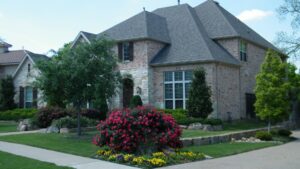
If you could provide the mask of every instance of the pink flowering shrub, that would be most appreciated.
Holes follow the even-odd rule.
[[[101,147],[106,145],[115,151],[120,151],[132,153],[132,152],[141,151],[146,148],[160,149],[168,147],[177,148],[183,147],[180,138],[182,132],[180,128],[177,124],[172,116],[159,112],[154,109],[147,108],[143,107],[139,107],[133,110],[128,109],[122,110],[116,110],[110,113],[109,117],[105,121],[101,121],[97,128],[99,130],[100,134],[94,137],[93,143]]]

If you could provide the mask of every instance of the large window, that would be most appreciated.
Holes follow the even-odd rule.
[[[246,63],[247,59],[247,43],[245,41],[241,40],[240,43],[240,59],[241,61],[245,61]]]
[[[133,46],[133,42],[121,42],[123,43],[119,43],[118,46],[118,50],[119,60],[123,62],[128,61],[133,61],[133,56],[134,52],[133,49],[134,51]]]
[[[25,90],[25,108],[32,108],[33,104],[33,88],[31,87],[26,87]]]
[[[186,109],[186,106],[189,95],[189,91],[191,84],[191,82],[193,75],[192,71],[177,71],[173,72],[165,72],[164,75],[164,84],[165,108],[168,109],[179,109],[181,108]]]

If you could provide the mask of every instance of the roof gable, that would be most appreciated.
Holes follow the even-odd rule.
[[[98,36],[102,36],[105,35],[114,40],[119,41],[131,40],[140,39],[150,39],[166,43],[170,43],[170,39],[168,34],[168,30],[166,22],[166,19],[162,17],[152,13],[145,11],[134,16],[115,26],[99,34]]]
[[[24,50],[18,50],[14,51],[10,51],[5,53],[0,53],[0,65],[4,65],[19,64],[22,60],[26,54]]]
[[[195,6],[195,10],[200,20],[203,24],[209,36],[214,39],[233,37],[239,37],[252,42],[266,48],[270,48],[275,50],[279,50],[277,48],[249,27],[244,23],[242,22],[237,18],[222,7],[216,2],[212,0],[207,0],[207,1],[203,3],[196,7]]]

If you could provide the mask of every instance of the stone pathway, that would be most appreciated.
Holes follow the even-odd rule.
[[[190,163],[179,165],[166,167],[162,169],[223,169],[300,169],[300,131],[294,131],[293,136],[298,138],[298,140],[279,146],[272,147],[240,154],[226,157],[209,160]]]
[[[136,169],[133,167],[131,167],[123,165],[113,163],[99,160],[83,157],[73,155],[64,153],[57,152],[49,150],[38,148],[32,147],[30,146],[17,144],[4,142],[0,141],[0,151],[6,152],[17,155],[46,162],[54,163],[57,164],[55,165],[72,167],[78,169],[119,169],[117,168],[124,169]]]

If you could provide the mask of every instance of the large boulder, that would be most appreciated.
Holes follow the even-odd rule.
[[[47,128],[46,133],[59,133],[60,132],[59,128],[54,126],[51,126]]]
[[[32,129],[32,127],[30,119],[23,119],[25,120],[21,120],[18,125],[17,128],[18,131],[27,131]]]

